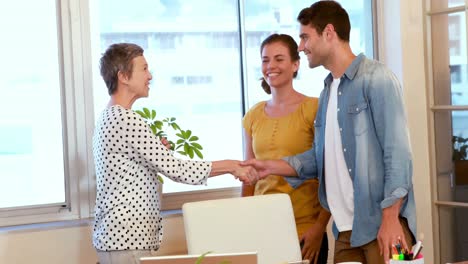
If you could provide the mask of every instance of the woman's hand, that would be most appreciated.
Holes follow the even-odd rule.
[[[235,177],[245,184],[248,185],[252,185],[256,183],[258,181],[259,177],[257,171],[254,167],[250,166],[241,166],[239,165],[232,173]]]
[[[163,145],[169,150],[171,150],[172,147],[170,143],[167,139],[168,138],[163,137],[162,136],[160,140]]]
[[[314,225],[305,232],[301,238],[301,243],[303,244],[302,249],[302,255],[303,259],[307,259],[309,260],[311,264],[313,264],[317,263],[319,255],[324,234],[323,228],[319,227],[319,226],[314,224]]]

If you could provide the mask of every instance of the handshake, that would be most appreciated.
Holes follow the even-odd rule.
[[[254,159],[250,159],[245,161],[233,161],[233,168],[230,172],[234,177],[242,182],[247,185],[254,185],[259,180],[264,178],[270,174],[266,168],[264,161]]]

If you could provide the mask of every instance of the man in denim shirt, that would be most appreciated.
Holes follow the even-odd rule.
[[[248,160],[244,164],[254,165],[263,177],[270,174],[284,175],[288,181],[293,187],[305,180],[314,177],[319,177],[319,198],[322,206],[331,212],[334,220],[333,229],[336,241],[335,246],[335,262],[358,261],[371,264],[389,262],[392,244],[400,244],[407,249],[413,243],[416,232],[416,220],[414,196],[412,182],[412,160],[401,88],[395,75],[381,63],[368,59],[362,54],[354,56],[349,45],[350,24],[347,12],[336,1],[319,1],[301,11],[298,17],[301,41],[298,49],[307,55],[310,69],[322,65],[331,72],[325,80],[325,87],[320,96],[319,106],[315,122],[315,142],[311,149],[299,155],[287,157],[282,160]]]

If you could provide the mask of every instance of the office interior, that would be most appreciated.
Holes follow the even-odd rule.
[[[468,175],[454,174],[455,165],[452,159],[452,138],[455,130],[468,137],[468,121],[463,121],[468,115],[468,72],[467,68],[468,54],[467,42],[468,36],[468,26],[466,18],[468,10],[468,0],[374,0],[375,11],[373,23],[375,35],[374,56],[395,72],[401,82],[407,111],[414,167],[413,179],[417,211],[418,237],[424,241],[424,263],[445,263],[468,260],[468,228],[465,223],[468,216]],[[64,263],[77,264],[98,262],[91,240],[92,224],[92,208],[81,203],[72,204],[72,209],[66,208],[73,216],[65,216],[59,219],[34,222],[44,216],[22,216],[21,222],[14,222],[11,211],[0,210],[0,263]],[[177,209],[182,202],[175,199],[165,214],[163,222],[165,232],[163,244],[158,253],[162,255],[187,254],[182,214]],[[69,14],[70,28],[62,28],[63,37],[72,39],[77,32],[86,30],[90,19],[86,11],[89,7],[88,1],[62,0],[60,12]],[[93,80],[83,78],[89,70],[90,56],[73,49],[63,57],[83,58],[70,76],[64,79],[64,85],[81,86],[90,86]],[[72,167],[76,172],[75,187],[90,181],[92,170],[85,166]],[[73,199],[93,201],[94,197],[92,193],[72,192]],[[84,163],[91,163],[93,158],[79,145],[74,151],[85,156]],[[215,198],[235,197],[239,191],[229,189]],[[89,134],[70,133],[79,140],[89,143]],[[80,39],[82,43],[66,43],[72,46],[86,47],[88,39]],[[72,102],[79,109],[88,105],[83,102]],[[92,115],[92,109],[80,109],[85,113]],[[334,239],[329,239],[332,252]],[[192,193],[187,193],[188,197],[197,197]]]

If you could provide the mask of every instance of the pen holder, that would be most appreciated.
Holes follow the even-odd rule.
[[[424,264],[424,258],[419,258],[421,259],[409,260],[390,260],[390,264]]]

